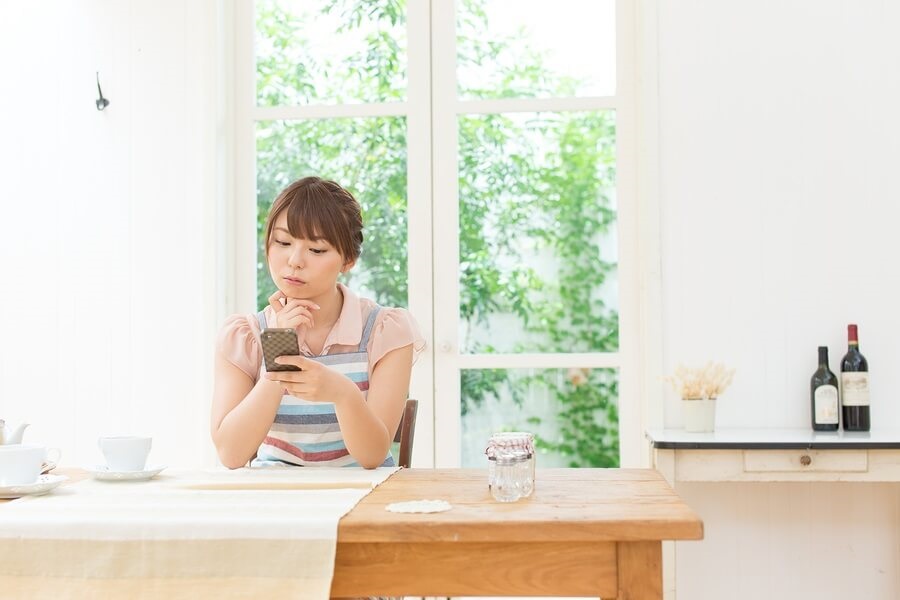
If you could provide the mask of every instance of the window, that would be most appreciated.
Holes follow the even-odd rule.
[[[238,197],[235,227],[237,290],[261,307],[272,290],[259,239],[268,208],[278,191],[295,178],[313,173],[337,180],[357,194],[364,210],[366,240],[360,262],[346,283],[384,304],[410,307],[432,346],[415,370],[411,394],[421,400],[414,463],[442,466],[483,466],[483,449],[492,430],[525,429],[537,433],[542,466],[614,466],[619,464],[619,395],[636,377],[620,346],[636,333],[630,329],[634,276],[623,268],[635,250],[633,236],[620,235],[634,214],[627,184],[634,172],[626,150],[633,135],[627,72],[629,8],[612,0],[511,1],[507,0],[296,0],[237,6],[237,127]],[[247,251],[251,214],[255,217],[256,254]]]

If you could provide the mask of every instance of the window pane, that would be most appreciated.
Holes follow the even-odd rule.
[[[365,239],[361,256],[355,268],[340,279],[359,293],[388,306],[407,306],[407,184],[406,119],[401,117],[294,121],[271,121],[257,123],[257,231],[258,237],[257,298],[260,309],[268,304],[267,298],[275,289],[269,274],[263,244],[265,221],[270,207],[277,194],[291,182],[302,177],[313,175],[335,180],[353,193],[362,206]]]
[[[407,83],[406,24],[405,0],[372,0],[365,2],[350,0],[257,0],[256,5],[255,45],[257,102],[259,106],[272,107],[281,105],[326,104],[399,101],[405,100]]]
[[[459,94],[462,99],[600,96],[615,95],[615,0],[515,0],[460,0],[457,4],[457,57]]]
[[[530,113],[478,115],[459,118],[460,305],[460,340],[463,353],[528,352],[613,352],[618,350],[618,300],[615,186],[615,114],[611,111],[575,113]]]
[[[619,462],[618,413],[618,372],[614,369],[563,369],[541,370],[531,369],[497,370],[464,370],[461,375],[462,403],[461,466],[486,468],[487,463],[483,452],[492,433],[499,431],[529,431],[536,434],[538,467],[617,467]]]

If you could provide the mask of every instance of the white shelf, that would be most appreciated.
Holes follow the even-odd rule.
[[[693,433],[673,429],[669,430],[652,430],[647,433],[655,466],[673,486],[679,482],[848,482],[900,482],[900,430],[885,429],[862,433],[848,432],[816,432],[806,429],[724,429],[709,433]]]
[[[900,449],[900,429],[881,429],[868,432],[815,432],[808,428],[800,429],[744,429],[722,429],[709,433],[693,433],[678,429],[649,430],[645,433],[653,448],[679,449],[867,449]]]

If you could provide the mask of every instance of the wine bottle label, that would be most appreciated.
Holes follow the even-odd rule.
[[[869,406],[869,376],[868,372],[842,372],[841,377],[843,406]]]
[[[836,386],[830,385],[823,385],[816,388],[814,396],[815,414],[815,422],[818,424],[838,424],[838,390]]]

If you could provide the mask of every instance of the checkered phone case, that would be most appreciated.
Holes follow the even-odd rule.
[[[297,367],[292,365],[282,365],[274,362],[276,357],[286,355],[298,355],[300,354],[295,330],[290,328],[267,328],[262,330],[260,335],[266,369],[268,371],[297,371],[302,370]]]

